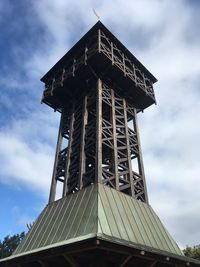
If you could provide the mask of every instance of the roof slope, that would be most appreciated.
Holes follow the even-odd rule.
[[[51,203],[44,209],[25,238],[15,251],[13,255],[16,255],[30,251],[41,249],[44,249],[48,246],[54,246],[58,245],[64,241],[68,244],[67,239],[70,242],[74,242],[73,238],[79,237],[79,239],[93,233],[95,235],[97,228],[97,186],[92,186],[84,189],[75,194],[71,194],[66,197]]]
[[[136,200],[129,196],[101,184],[97,184],[88,187],[74,194],[71,194],[66,197],[52,203],[45,208],[25,238],[15,251],[13,256],[17,256],[42,250],[61,245],[67,244],[97,236],[103,239],[137,248],[141,248],[159,253],[164,252],[181,256],[182,253],[178,246],[169,234],[151,207],[145,203]]]
[[[143,202],[136,200],[129,196],[125,194],[119,192],[106,186],[99,185],[99,190],[98,215],[98,233],[109,238],[114,241],[115,239],[123,241],[127,241],[133,245],[137,247],[145,247],[149,250],[153,251],[160,250],[174,254],[183,255],[181,251],[176,243],[165,228],[158,217],[153,210],[149,205]]]

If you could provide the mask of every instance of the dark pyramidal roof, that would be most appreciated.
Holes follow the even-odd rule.
[[[155,83],[157,80],[138,59],[117,39],[105,26],[102,22],[98,21],[79,41],[56,63],[41,79],[41,81],[46,82],[47,82],[50,77],[55,73],[57,69],[63,68],[66,62],[74,53],[76,51],[84,44],[86,40],[96,33],[98,29],[102,30],[109,38],[111,40],[123,51],[138,65],[147,76],[148,77]]]

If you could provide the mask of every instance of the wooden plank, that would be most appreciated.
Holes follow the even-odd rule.
[[[85,139],[85,129],[87,122],[88,118],[87,105],[87,96],[85,96],[83,100],[82,120],[82,129],[80,129],[81,133],[80,156],[79,176],[79,180],[78,183],[79,189],[82,189],[83,185],[83,176],[85,172]]]
[[[68,263],[69,263],[71,267],[80,267],[80,266],[75,260],[72,256],[68,255],[63,255],[63,256]]]
[[[126,144],[127,148],[127,159],[128,165],[129,177],[131,188],[131,194],[134,198],[135,196],[134,187],[133,176],[132,169],[131,154],[130,143],[128,127],[127,111],[126,102],[126,101],[123,97],[123,106],[125,125]]]
[[[49,203],[53,202],[55,200],[56,192],[57,183],[56,178],[56,172],[58,160],[58,156],[61,149],[62,141],[62,116],[60,119],[60,123],[58,135],[56,148],[56,152],[55,157],[53,171],[51,184],[50,191],[49,199]]]
[[[95,181],[97,182],[101,182],[102,178],[102,82],[99,78],[97,81],[97,93],[96,110],[96,114],[97,112],[96,119],[97,119],[96,124],[96,160],[95,177]]]
[[[111,57],[112,65],[114,65],[114,60],[113,47],[113,42],[111,42]]]
[[[69,170],[71,154],[71,149],[73,140],[72,136],[73,137],[74,118],[74,106],[73,108],[73,112],[71,116],[70,125],[70,129],[68,145],[67,157],[65,169],[64,185],[63,188],[63,195],[61,196],[65,197],[67,193],[67,181],[69,177]]]
[[[36,261],[42,266],[40,267],[48,267],[49,265],[43,261],[41,260]]]
[[[126,68],[125,61],[124,52],[122,55],[123,64],[123,68],[124,76],[126,76]]]
[[[115,94],[113,89],[111,89],[111,93],[112,109],[112,118],[113,134],[112,133],[113,141],[113,167],[114,175],[116,183],[116,190],[119,190],[119,181],[118,164],[118,152],[117,141],[116,124],[115,104]]]
[[[123,262],[118,266],[120,267],[124,267],[128,261],[132,258],[132,255],[130,255],[126,257],[124,261],[123,259]]]
[[[156,265],[157,261],[155,261],[148,266],[150,267],[154,267]],[[176,265],[175,264],[175,266],[176,266]]]
[[[98,29],[98,52],[101,53],[101,31],[102,30]]]
[[[142,176],[144,189],[145,201],[147,204],[148,202],[148,198],[146,185],[145,176],[143,160],[142,156],[141,149],[140,139],[138,126],[137,115],[136,109],[134,109],[134,116],[133,123],[135,134],[136,132],[138,147],[139,152],[138,155],[138,162],[139,174]]]

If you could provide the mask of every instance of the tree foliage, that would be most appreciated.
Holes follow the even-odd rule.
[[[187,246],[186,249],[183,250],[183,251],[185,255],[185,256],[200,260],[200,245],[198,245],[191,247]]]
[[[3,258],[10,256],[25,236],[25,232],[21,232],[23,233],[12,235],[14,236],[9,236],[9,235],[5,237],[1,242],[0,240],[0,259]]]

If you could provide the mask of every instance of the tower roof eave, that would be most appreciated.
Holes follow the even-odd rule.
[[[65,64],[81,46],[85,44],[86,40],[96,33],[98,29],[102,30],[124,53],[129,56],[136,65],[151,79],[152,83],[158,82],[157,81],[157,80],[153,75],[152,73],[148,71],[146,67],[125,47],[110,31],[106,28],[102,22],[98,21],[78,42],[54,65],[41,79],[41,81],[45,83],[50,79],[52,78],[52,77],[58,69],[63,69]]]

